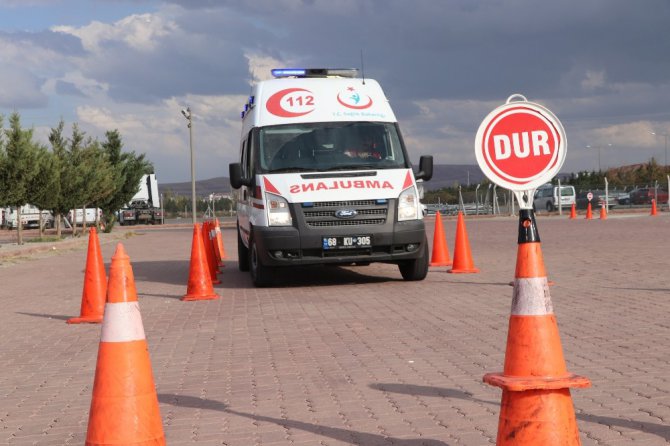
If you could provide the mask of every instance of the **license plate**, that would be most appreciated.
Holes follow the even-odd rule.
[[[345,236],[327,237],[323,237],[322,241],[324,250],[341,249],[360,248],[371,247],[371,236],[362,236],[358,235],[356,236]]]

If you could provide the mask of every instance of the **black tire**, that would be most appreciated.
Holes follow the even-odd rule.
[[[398,264],[399,270],[402,276],[405,281],[417,281],[424,280],[427,275],[429,263],[428,248],[428,242],[425,238],[418,258],[412,260],[404,261]]]
[[[238,263],[238,270],[245,272],[249,271],[249,252],[248,248],[244,245],[239,231],[240,231],[238,226],[237,231],[237,241]]]
[[[549,212],[553,212],[554,210],[554,205],[549,200],[546,205],[546,210]]]
[[[248,258],[249,260],[249,269],[254,286],[259,287],[265,287],[271,285],[273,278],[273,268],[263,265],[258,254],[257,245],[252,235],[250,239],[249,254]]]

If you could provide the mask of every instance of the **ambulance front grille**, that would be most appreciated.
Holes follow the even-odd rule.
[[[304,205],[300,208],[302,211],[304,219],[307,225],[313,227],[329,227],[346,226],[369,225],[381,225],[385,224],[387,219],[389,202],[385,201],[379,204],[376,200],[354,200],[350,201],[322,202],[313,203],[308,206]],[[356,216],[349,218],[337,218],[336,213],[340,210],[352,210],[356,212]]]

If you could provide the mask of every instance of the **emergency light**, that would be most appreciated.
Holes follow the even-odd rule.
[[[357,77],[358,69],[354,68],[280,68],[271,70],[272,75],[276,78],[293,77],[344,77],[353,78]]]

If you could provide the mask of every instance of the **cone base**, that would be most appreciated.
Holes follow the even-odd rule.
[[[81,317],[76,317],[68,319],[66,322],[68,324],[92,323],[102,323],[103,319],[103,316],[79,316]]]
[[[483,380],[487,384],[507,390],[518,392],[530,390],[553,390],[569,388],[586,388],[591,386],[591,382],[588,378],[570,373],[565,376],[559,377],[526,377],[506,376],[502,373],[491,373],[484,375]]]
[[[569,389],[562,389],[558,390],[531,390],[524,392],[514,392],[503,390],[496,445],[501,446],[520,446],[531,445],[554,446],[580,446],[581,444],[573,405]]]
[[[207,295],[187,295],[183,296],[180,300],[185,301],[210,300],[214,300],[220,298],[220,296],[216,294],[209,294]]]
[[[451,269],[446,272],[456,274],[473,273],[478,273],[481,271],[477,268],[466,269],[460,268],[462,269]]]

